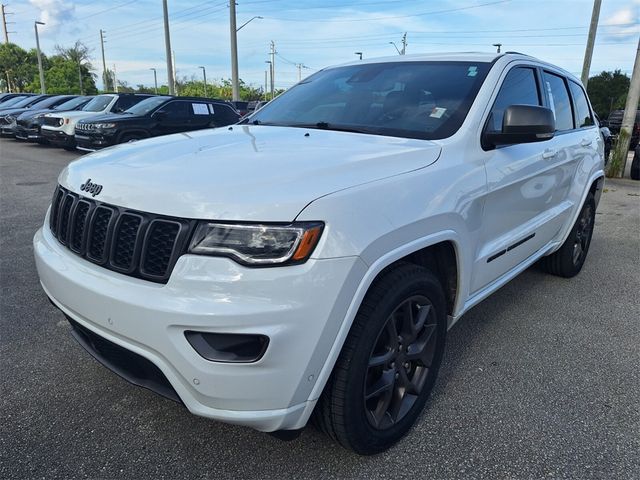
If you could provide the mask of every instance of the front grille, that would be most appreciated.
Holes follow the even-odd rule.
[[[50,230],[60,243],[86,260],[117,272],[155,282],[166,283],[179,256],[185,253],[190,235],[196,221],[164,216],[126,209],[83,197],[58,186],[54,195],[50,215]]]
[[[53,126],[57,127],[61,126],[60,120],[62,120],[58,117],[44,117],[44,121],[43,124],[49,126]]]
[[[94,124],[84,123],[78,123],[75,128],[79,131],[92,131],[96,129],[96,127]]]

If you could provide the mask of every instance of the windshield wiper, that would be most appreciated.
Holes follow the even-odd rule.
[[[292,127],[308,128],[337,131],[357,133],[368,134],[374,134],[379,133],[377,130],[364,127],[360,127],[345,125],[333,124],[323,121],[318,122],[306,124],[291,124]]]

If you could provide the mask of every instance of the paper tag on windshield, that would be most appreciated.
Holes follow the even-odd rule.
[[[446,108],[436,107],[431,111],[430,116],[430,117],[435,118],[441,118],[446,111],[447,110]]]

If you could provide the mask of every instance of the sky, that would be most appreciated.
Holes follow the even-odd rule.
[[[237,26],[259,15],[238,32],[239,77],[253,86],[263,86],[271,40],[276,44],[275,83],[277,88],[287,88],[298,82],[298,64],[303,77],[326,66],[357,60],[355,52],[362,52],[365,59],[398,54],[392,42],[401,48],[402,33],[407,32],[406,54],[458,51],[495,51],[494,43],[503,43],[503,51],[516,51],[529,54],[562,67],[580,77],[593,4],[591,0],[303,0],[236,0]],[[27,49],[35,47],[34,20],[47,24],[40,27],[40,45],[45,54],[52,54],[56,45],[71,46],[78,39],[92,49],[92,62],[100,79],[102,70],[99,29],[105,30],[105,52],[107,67],[116,69],[118,79],[133,85],[153,86],[153,68],[157,69],[159,83],[166,83],[166,63],[161,0],[83,0],[6,0],[9,24],[9,40]],[[228,1],[168,0],[172,47],[174,51],[178,78],[201,78],[201,66],[206,67],[207,79],[231,78],[231,70]],[[617,69],[631,75],[640,32],[640,0],[603,0],[590,74]]]

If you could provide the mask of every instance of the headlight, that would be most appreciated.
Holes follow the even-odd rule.
[[[106,129],[115,128],[117,124],[113,123],[94,123],[96,124],[92,124],[93,128],[100,129]]]
[[[267,224],[231,224],[212,222],[201,222],[197,227],[189,248],[189,253],[231,257],[239,263],[250,266],[268,266],[301,263],[307,260],[317,244],[322,232],[324,224],[320,222],[304,222],[281,225]]]

